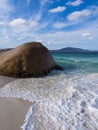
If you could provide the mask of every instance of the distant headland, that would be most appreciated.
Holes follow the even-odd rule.
[[[71,47],[67,47],[65,48],[64,48],[56,50],[51,50],[51,52],[63,52],[61,53],[65,52],[63,53],[70,52],[83,53],[85,53],[94,52],[92,53],[98,52],[98,50],[89,50],[78,48]]]

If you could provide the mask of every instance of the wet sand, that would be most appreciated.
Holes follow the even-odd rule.
[[[25,116],[28,111],[30,107],[33,103],[28,101],[25,101],[21,99],[11,98],[0,98],[0,130],[22,130],[21,127],[23,125],[25,118]]]
[[[0,76],[0,77],[0,88],[1,88],[8,83],[12,82],[13,81],[17,79],[15,78],[8,77]]]

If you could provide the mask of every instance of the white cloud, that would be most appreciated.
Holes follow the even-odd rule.
[[[66,4],[69,5],[74,6],[78,6],[83,3],[83,0],[76,0],[73,2],[70,1]]]
[[[11,5],[8,3],[8,0],[0,0],[0,11],[1,9],[9,12],[10,11],[12,11]]]
[[[83,37],[87,37],[92,35],[93,34],[87,32],[82,34]]]
[[[41,39],[43,39],[43,43],[45,43],[45,45],[52,49],[52,48],[56,48],[55,49],[59,47],[60,49],[61,45],[63,47],[71,46],[85,48],[86,46],[90,47],[94,45],[95,46],[97,42],[98,38],[97,36],[98,32],[97,26],[98,28],[97,21],[96,24],[92,26],[88,26],[88,27],[77,30],[70,31],[68,32],[64,31],[60,31],[52,33],[41,34],[37,36],[40,36]]]
[[[51,13],[63,12],[66,8],[65,6],[59,6],[57,7],[49,10],[50,14]]]
[[[98,16],[98,6],[92,6],[88,9],[90,9],[93,16]]]
[[[42,34],[44,33],[40,33],[40,31],[36,32],[32,31],[35,29],[33,27],[32,30],[23,31],[21,34],[20,28],[18,28],[19,32],[17,33],[15,33],[11,32],[11,30],[6,33],[2,34],[2,35],[0,34],[2,38],[1,40],[0,38],[0,44],[1,42],[0,46],[2,47],[3,46],[4,48],[4,43],[6,48],[6,46],[11,47],[13,47],[21,43],[23,43],[29,41],[35,41],[33,40],[37,41],[37,40],[41,42],[47,47],[50,49],[54,49],[70,46],[79,47],[83,48],[88,47],[88,49],[91,48],[93,49],[96,45],[97,47],[98,35],[97,37],[98,31],[98,21],[94,22],[94,24],[90,24],[84,28],[82,28],[78,30],[68,31],[69,32],[65,31],[61,31],[51,32],[49,34],[49,32]],[[4,36],[5,38],[6,39],[7,39],[6,35],[8,35],[9,33],[10,39],[10,40],[4,40]],[[93,39],[94,40],[89,40],[90,38],[85,37],[88,35],[91,35]],[[11,44],[14,42],[12,41],[15,41],[15,45]],[[14,33],[14,38],[13,36]],[[37,28],[39,28],[38,26]],[[9,43],[7,42],[9,41]]]
[[[71,26],[79,23],[81,21],[67,21],[63,22],[65,21],[61,22],[59,21],[55,23],[54,22],[53,27],[57,29],[61,29],[65,27]]]
[[[91,11],[87,9],[85,9],[81,11],[77,11],[73,12],[67,16],[67,19],[70,21],[76,20],[80,20],[87,17],[91,15]]]
[[[4,38],[4,40],[10,40],[10,38],[7,34]]]
[[[59,22],[57,22],[53,24],[53,27],[57,29],[60,29],[67,26],[67,24],[65,23]]]
[[[5,20],[9,18],[9,14],[14,10],[13,6],[10,4],[8,0],[0,0],[0,19],[5,19]]]
[[[52,3],[54,1],[52,0],[41,0],[42,5],[43,4],[46,4],[48,2]]]
[[[82,37],[86,38],[90,40],[92,39],[92,33],[87,32],[83,32],[85,33],[82,33]]]
[[[0,26],[4,25],[4,22],[0,22]]]
[[[26,39],[26,36],[20,36],[16,39],[18,40],[22,40]]]
[[[44,7],[47,3],[53,1],[51,0],[39,0],[40,4],[40,5],[39,9],[37,13],[36,12],[34,16],[33,14],[33,17],[34,21],[40,21],[42,17],[43,13],[45,7]]]
[[[31,27],[37,27],[38,26],[38,22],[36,21],[31,21],[29,22]]]
[[[83,21],[87,18],[89,18],[98,17],[98,6],[91,6],[86,9],[79,11],[72,12],[72,13],[67,16],[67,19],[70,21],[75,21],[75,20],[79,21]]]
[[[15,27],[23,25],[26,23],[26,20],[21,18],[17,18],[19,19],[14,19],[8,24],[12,27]]]
[[[48,24],[44,22],[44,23],[39,24],[39,22],[35,21],[31,20],[33,19],[28,19],[28,20],[21,18],[17,18],[19,19],[14,19],[8,23],[8,27],[10,31],[10,33],[15,34],[15,36],[19,36],[18,35],[20,36],[16,38],[18,38],[18,40],[23,39],[25,39],[24,36],[22,36],[20,37],[21,32],[22,33],[29,32],[29,31],[33,33],[42,29],[43,27],[44,29],[47,25]]]
[[[21,34],[20,33],[32,30],[32,27],[34,31],[38,26],[38,22],[30,20],[28,20],[21,18],[17,18],[19,19],[13,19],[13,20],[9,22],[9,27],[12,27],[10,29],[12,32],[13,33],[17,35]]]

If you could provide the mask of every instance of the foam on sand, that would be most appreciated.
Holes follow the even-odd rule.
[[[12,82],[3,87],[0,91],[0,96],[5,97],[14,97],[21,98],[32,101],[36,100],[36,104],[31,107],[27,114],[25,122],[25,124],[21,127],[25,130],[77,130],[98,130],[98,101],[98,74],[81,75],[77,75],[76,73],[74,74],[68,74],[70,75],[62,74],[53,76],[49,76],[45,78],[41,78],[37,79],[36,78],[32,79],[20,79]]]

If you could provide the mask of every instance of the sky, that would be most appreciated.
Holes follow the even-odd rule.
[[[12,48],[27,42],[35,41],[40,42],[44,45],[50,49],[57,49],[67,47],[74,47],[93,50],[98,50],[98,0],[0,0],[0,48]]]

